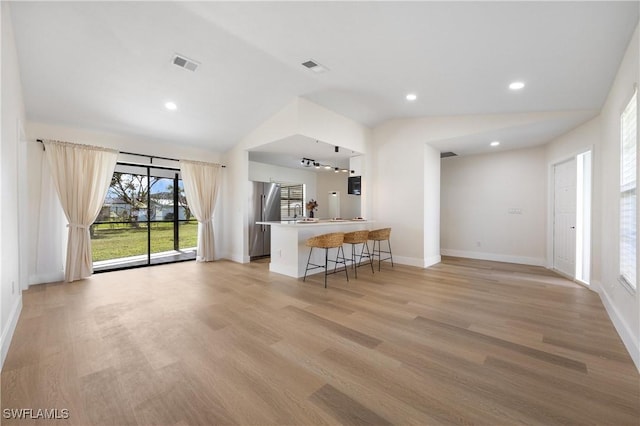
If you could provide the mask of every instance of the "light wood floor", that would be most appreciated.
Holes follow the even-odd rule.
[[[637,425],[640,417],[639,375],[607,316],[598,296],[541,268],[450,258],[430,269],[384,265],[381,272],[360,268],[358,278],[346,283],[342,275],[331,276],[326,290],[318,274],[305,282],[270,273],[266,263],[243,265],[225,261],[206,264],[184,263],[96,275],[82,282],[36,286],[24,293],[24,307],[1,377],[1,408],[67,408],[70,420],[50,422],[57,425],[324,424],[423,424],[550,425],[554,424]],[[3,418],[2,424],[47,424],[46,420],[10,421]]]

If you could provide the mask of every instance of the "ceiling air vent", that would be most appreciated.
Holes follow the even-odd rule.
[[[328,71],[328,68],[312,60],[308,60],[308,61],[302,63],[303,66],[317,73],[322,73]]]
[[[441,152],[441,158],[444,158],[457,156],[458,155],[453,152]]]
[[[172,63],[177,66],[184,68],[191,71],[195,71],[198,67],[200,64],[197,62],[178,54],[176,54],[173,58]]]

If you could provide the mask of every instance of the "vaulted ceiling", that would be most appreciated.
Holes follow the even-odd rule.
[[[139,136],[224,151],[298,95],[369,126],[400,117],[564,111],[570,113],[529,130],[530,144],[541,143],[595,115],[601,108],[639,16],[638,2],[589,2],[12,2],[11,7],[28,119]],[[171,61],[176,52],[201,63],[195,73],[176,66]],[[312,58],[329,70],[316,74],[300,64]],[[527,83],[524,89],[515,93],[506,86],[516,79]],[[170,100],[178,105],[177,111],[168,111],[163,105]],[[409,91],[419,96],[413,103],[404,99]],[[477,142],[471,139],[458,142],[467,147]]]

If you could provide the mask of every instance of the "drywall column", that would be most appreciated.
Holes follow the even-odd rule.
[[[424,254],[424,267],[428,267],[435,264],[439,263],[441,259],[440,252],[440,189],[441,185],[440,180],[440,169],[441,163],[439,151],[426,144],[424,146]]]
[[[374,189],[373,216],[366,218],[376,220],[376,228],[392,227],[391,239],[394,261],[403,264],[421,267],[425,266],[424,256],[425,244],[424,240],[425,226],[425,145],[422,141],[424,135],[414,131],[403,122],[391,122],[378,127],[374,131],[373,153],[374,157],[372,166],[373,184],[368,190]],[[427,208],[439,211],[439,196],[436,204]]]

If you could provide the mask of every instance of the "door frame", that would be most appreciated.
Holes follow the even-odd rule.
[[[181,173],[180,169],[175,167],[135,163],[124,161],[117,161],[114,173],[116,172],[119,166],[144,169],[144,173],[122,172],[123,173],[138,174],[136,175],[146,177],[148,185],[151,177],[160,177],[166,179],[173,179],[174,194],[173,195],[173,220],[158,221],[157,223],[173,223],[174,227],[173,231],[174,247],[174,251],[180,251],[179,226],[181,222],[194,222],[196,218],[188,219],[179,219],[179,187],[178,182],[181,178]],[[175,263],[195,260],[195,250],[193,258],[183,259],[173,259],[165,262],[155,263],[152,262],[152,224],[157,221],[151,219],[151,190],[148,190],[146,203],[147,205],[144,224],[145,223],[147,227],[146,263],[142,264],[114,264],[113,267],[102,267],[92,272],[96,273],[100,273],[146,267],[163,264]],[[173,177],[153,176],[152,169],[171,172],[174,176]],[[94,223],[103,224],[112,222],[99,221],[95,220]]]
[[[554,268],[554,241],[555,231],[554,227],[555,221],[555,166],[568,161],[578,161],[578,156],[587,152],[591,152],[591,184],[589,189],[591,202],[589,206],[591,214],[591,220],[590,224],[591,236],[589,243],[591,249],[593,245],[593,221],[594,189],[593,175],[594,177],[595,156],[593,145],[587,145],[568,154],[554,158],[548,162],[547,173],[547,263],[546,267],[564,276],[566,276]],[[574,276],[568,277],[575,282],[593,290],[597,291],[594,287],[592,278],[589,283],[577,279],[574,271]],[[590,249],[590,259],[589,263],[590,277],[592,272],[592,265],[593,253]],[[576,256],[579,251],[576,249]],[[579,186],[580,185],[576,185],[576,190]]]

